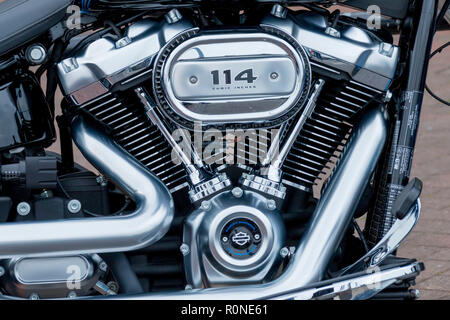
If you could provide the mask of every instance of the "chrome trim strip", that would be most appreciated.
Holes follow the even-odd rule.
[[[163,237],[170,227],[174,213],[174,204],[170,193],[160,180],[143,167],[105,134],[88,123],[83,117],[79,116],[72,124],[73,139],[88,161],[96,167],[106,176],[112,179],[118,186],[132,197],[136,203],[136,210],[131,214],[124,216],[47,221],[11,223],[0,223],[0,258],[25,257],[56,256],[95,253],[129,251],[149,246]]]
[[[275,300],[325,300],[329,299],[340,300],[363,300],[370,299],[378,293],[399,280],[410,278],[418,275],[422,270],[420,263],[416,262],[404,266],[396,267],[376,272],[370,271],[366,274],[353,277],[345,277],[348,279],[338,280],[328,285],[317,286],[309,289],[300,289],[296,292],[279,296],[272,298]]]

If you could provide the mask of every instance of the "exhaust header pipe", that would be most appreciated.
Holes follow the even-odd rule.
[[[171,194],[162,182],[141,165],[110,138],[79,115],[72,124],[72,132],[74,141],[88,161],[104,174],[112,179],[120,188],[131,196],[136,203],[136,211],[126,216],[31,222],[11,223],[0,224],[0,259],[19,257],[55,256],[81,254],[130,251],[151,245],[163,237],[168,230],[172,222],[174,213],[174,204]]]

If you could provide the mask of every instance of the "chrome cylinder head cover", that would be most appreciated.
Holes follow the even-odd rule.
[[[239,192],[235,190],[221,193],[203,205],[187,218],[184,229],[183,242],[190,246],[190,250],[185,252],[184,260],[187,282],[194,288],[216,287],[226,285],[238,285],[254,283],[260,283],[271,278],[277,270],[281,259],[278,253],[285,242],[285,229],[283,221],[275,207],[271,206],[271,201],[260,195],[250,191]]]
[[[250,30],[209,32],[201,32],[196,29],[190,30],[177,36],[164,47],[155,61],[154,84],[154,93],[163,112],[170,118],[183,127],[192,128],[194,121],[201,121],[204,125],[257,122],[263,126],[275,125],[285,121],[296,113],[304,103],[308,94],[311,81],[311,72],[307,55],[301,46],[291,37],[283,32],[270,28]]]

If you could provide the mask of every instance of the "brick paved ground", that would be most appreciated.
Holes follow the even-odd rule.
[[[427,94],[425,98],[421,119],[420,128],[413,165],[412,177],[416,176],[424,182],[424,189],[421,197],[422,201],[422,214],[418,224],[399,249],[399,255],[407,257],[414,257],[425,262],[426,269],[417,280],[417,287],[421,292],[422,299],[450,299],[450,108],[439,103]],[[430,64],[428,83],[438,95],[450,102],[450,49],[436,56]],[[436,48],[450,40],[450,32],[439,32],[432,47]]]
[[[416,288],[420,289],[423,299],[450,299],[450,108],[438,103],[427,94],[425,97],[416,151],[413,166],[412,176],[418,176],[424,183],[424,190],[422,196],[422,215],[418,224],[412,233],[402,245],[399,250],[399,255],[410,258],[416,258],[424,262],[427,268],[418,279]],[[433,59],[430,69],[428,83],[438,94],[450,101],[450,49]],[[450,32],[439,32],[434,43],[435,49],[450,40]],[[76,149],[76,161],[88,168],[92,168]],[[49,149],[59,153],[59,146],[57,142]]]

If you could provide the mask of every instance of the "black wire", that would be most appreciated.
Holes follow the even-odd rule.
[[[102,37],[104,35],[113,30],[111,27],[108,27],[92,34],[88,36],[82,40],[72,49],[69,52],[65,54],[65,57],[69,57],[75,55],[75,53],[87,44]],[[150,12],[151,11],[144,11],[125,20],[124,20],[116,25],[117,29],[139,18],[144,16]]]
[[[435,99],[444,104],[448,106],[450,106],[450,102],[448,102],[438,96],[429,88],[427,84],[426,83],[425,87],[428,93]],[[446,48],[449,46],[450,46],[450,42],[447,42],[447,43],[440,47],[431,54],[430,59],[431,60],[436,54],[440,53]]]
[[[435,34],[439,26],[443,21],[446,13],[449,8],[450,4],[450,0],[447,0],[444,4],[437,18],[436,23],[436,27]]]
[[[369,248],[367,244],[366,240],[363,233],[361,229],[357,223],[355,219],[353,219],[353,224],[357,232],[359,237],[363,244],[364,248],[366,252],[369,252]]]
[[[126,196],[124,205],[116,212],[110,215],[113,216],[118,216],[123,214],[123,213],[129,205],[131,201],[129,201],[131,200],[127,197]],[[64,187],[61,181],[57,175],[56,179],[57,183],[59,186],[64,195],[69,199],[73,199]],[[84,213],[96,217],[104,217],[104,215],[99,214],[91,212],[85,209],[82,209]]]
[[[450,0],[447,0],[444,4],[437,18],[436,23],[434,34],[436,34],[437,31],[440,24],[444,21],[445,15],[450,6]],[[425,84],[425,88],[428,93],[435,99],[440,102],[448,106],[450,106],[450,102],[445,101],[445,100],[438,96],[431,90],[427,84]],[[435,50],[431,55],[429,59],[431,60],[436,54],[440,53],[446,48],[450,45],[450,42],[447,42],[447,43]]]

